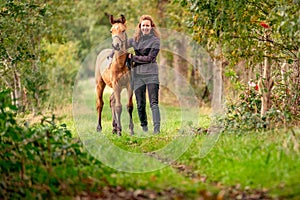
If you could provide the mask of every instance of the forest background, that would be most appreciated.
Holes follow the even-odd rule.
[[[184,57],[163,52],[159,59],[160,64],[171,66],[187,79],[194,89],[200,106],[210,108],[214,102],[221,106],[216,111],[222,110],[222,115],[218,120],[225,133],[234,133],[238,135],[243,131],[255,134],[267,131],[275,131],[279,138],[284,135],[283,144],[292,149],[295,155],[299,155],[300,92],[300,24],[299,1],[295,0],[267,1],[233,1],[163,0],[157,1],[117,0],[111,1],[107,0],[95,1],[90,0],[62,1],[51,0],[39,1],[24,1],[8,0],[0,2],[0,38],[1,134],[1,192],[10,195],[19,194],[24,196],[28,195],[49,194],[78,195],[70,189],[65,192],[46,187],[53,181],[61,187],[67,187],[67,183],[44,177],[33,181],[28,174],[38,173],[29,169],[35,162],[39,162],[49,174],[53,170],[51,166],[60,164],[52,156],[54,148],[73,155],[84,155],[80,161],[66,161],[63,166],[72,166],[72,162],[98,162],[86,154],[78,141],[74,142],[75,133],[69,130],[61,117],[71,116],[72,94],[77,76],[94,77],[94,63],[92,58],[87,64],[87,56],[98,54],[98,45],[110,37],[110,26],[106,12],[118,16],[124,13],[129,29],[134,29],[141,14],[151,14],[159,27],[174,30],[189,36],[206,51],[215,67],[201,71],[202,59],[195,56],[192,64],[186,62]],[[180,52],[194,51],[184,39],[172,45]],[[293,181],[293,195],[299,195],[299,186]],[[169,97],[166,90],[160,102],[168,104]],[[89,67],[81,74],[77,74],[83,62]],[[38,183],[34,189],[18,189],[18,184],[25,188]],[[32,118],[41,120],[37,125]],[[56,114],[58,110],[68,112]],[[211,75],[202,77],[203,72]],[[12,178],[16,173],[18,178]],[[56,133],[55,138],[51,133]],[[52,142],[55,147],[51,147]]]

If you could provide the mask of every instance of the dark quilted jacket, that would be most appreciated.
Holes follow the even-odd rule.
[[[133,37],[129,39],[128,44],[129,47],[133,47],[135,54],[133,57],[133,61],[134,61],[136,68],[133,70],[135,70],[137,74],[157,74],[158,72],[158,66],[156,60],[156,58],[159,52],[160,48],[160,39],[153,34],[151,32],[150,34],[142,36],[138,42],[134,41]]]

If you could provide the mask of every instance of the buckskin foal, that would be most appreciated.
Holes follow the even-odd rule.
[[[104,103],[103,98],[103,93],[106,85],[112,88],[113,92],[110,97],[110,105],[112,112],[113,122],[112,120],[113,129],[113,133],[116,133],[121,136],[122,129],[121,122],[121,114],[122,110],[121,97],[121,91],[126,87],[128,96],[127,108],[129,115],[129,124],[130,134],[133,135],[134,134],[132,117],[133,105],[132,99],[133,93],[132,89],[130,86],[130,80],[131,78],[130,71],[126,65],[126,61],[128,54],[126,47],[127,46],[126,21],[125,17],[122,14],[119,19],[115,19],[111,14],[109,19],[112,26],[110,30],[112,37],[112,46],[114,50],[114,55],[111,63],[105,64],[108,54],[113,50],[104,50],[99,53],[97,57],[95,72],[96,88],[96,99],[97,97],[96,105],[98,114],[98,118],[97,131],[100,132],[102,131],[101,117]]]

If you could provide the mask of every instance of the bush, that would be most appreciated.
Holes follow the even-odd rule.
[[[73,196],[80,191],[87,189],[82,180],[92,173],[84,170],[87,166],[97,163],[98,168],[98,177],[102,175],[100,162],[94,159],[84,152],[82,145],[79,141],[71,137],[71,133],[64,124],[58,125],[55,123],[56,119],[54,115],[50,117],[42,117],[40,122],[31,126],[27,125],[19,125],[16,119],[17,108],[11,104],[9,96],[11,91],[5,90],[0,91],[0,169],[1,173],[0,184],[0,199],[21,199],[19,198],[32,199],[34,198],[43,199],[56,196]]]
[[[239,95],[238,100],[234,102],[227,103],[226,108],[225,116],[218,120],[223,125],[225,129],[233,131],[248,131],[266,129],[270,129],[278,127],[287,126],[288,124],[293,125],[293,120],[297,120],[297,115],[293,114],[291,109],[287,105],[284,109],[278,100],[278,95],[281,92],[277,89],[273,91],[272,102],[273,102],[272,106],[263,117],[260,113],[261,107],[261,94],[259,90],[258,85],[251,81],[250,81],[247,86],[243,86],[242,89],[243,92]],[[280,98],[281,102],[284,102],[284,98]],[[275,101],[275,97],[277,100]]]

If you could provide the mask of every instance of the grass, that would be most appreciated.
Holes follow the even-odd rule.
[[[142,133],[139,125],[136,109],[134,112],[135,136],[129,136],[126,109],[123,109],[122,120],[124,129],[122,137],[111,134],[111,116],[108,104],[105,105],[103,113],[103,132],[98,134],[95,130],[97,120],[95,108],[95,99],[92,83],[84,82],[78,85],[74,92],[73,113],[74,121],[70,115],[66,119],[66,123],[74,126],[74,137],[76,137],[75,130],[85,145],[93,144],[90,153],[100,160],[109,154],[107,161],[102,167],[108,169],[105,176],[109,184],[115,186],[119,185],[129,189],[153,189],[159,191],[163,189],[175,188],[189,198],[194,198],[205,189],[216,194],[222,190],[237,185],[241,188],[266,191],[274,197],[282,197],[286,199],[296,199],[300,197],[300,165],[299,146],[300,130],[296,128],[287,130],[283,129],[264,132],[243,132],[235,134],[225,132],[212,136],[194,129],[200,127],[204,130],[210,126],[209,110],[205,109],[201,110],[196,118],[198,124],[193,123],[189,129],[187,123],[182,115],[182,109],[168,105],[160,105],[162,112],[162,131],[159,135],[155,135]],[[134,173],[128,173],[112,169],[104,165],[108,163],[119,166],[126,171],[134,166],[138,169],[147,169]],[[153,153],[163,159],[163,164],[155,159],[142,156],[136,158],[134,153],[141,155],[145,153]],[[111,153],[110,148],[120,149],[121,153]],[[189,175],[189,173],[197,174],[200,178],[196,179]],[[163,148],[174,141],[173,148]],[[109,94],[105,94],[105,102],[108,102]],[[183,165],[183,170],[178,170],[178,164]],[[89,84],[90,90],[83,89]],[[193,132],[193,136],[184,132]],[[129,155],[122,153],[123,151],[131,153]],[[142,166],[149,163],[150,167]],[[92,166],[87,170],[94,170]],[[95,172],[94,176],[101,176]],[[190,137],[191,139],[180,139]],[[81,92],[76,94],[76,90]],[[173,153],[177,155],[172,157]],[[149,170],[154,168],[158,170]]]
[[[239,184],[244,188],[262,189],[268,189],[274,195],[285,195],[291,191],[293,191],[294,195],[299,195],[300,188],[299,181],[299,169],[300,163],[299,150],[293,148],[296,147],[292,144],[286,147],[282,146],[288,139],[293,134],[289,131],[285,132],[279,131],[256,133],[245,133],[236,135],[232,135],[224,133],[209,154],[205,157],[201,159],[195,155],[198,142],[194,141],[189,150],[184,156],[180,158],[180,162],[186,163],[191,166],[196,170],[207,175],[210,181],[217,181],[229,186]],[[299,129],[296,135],[299,139],[300,133]]]

